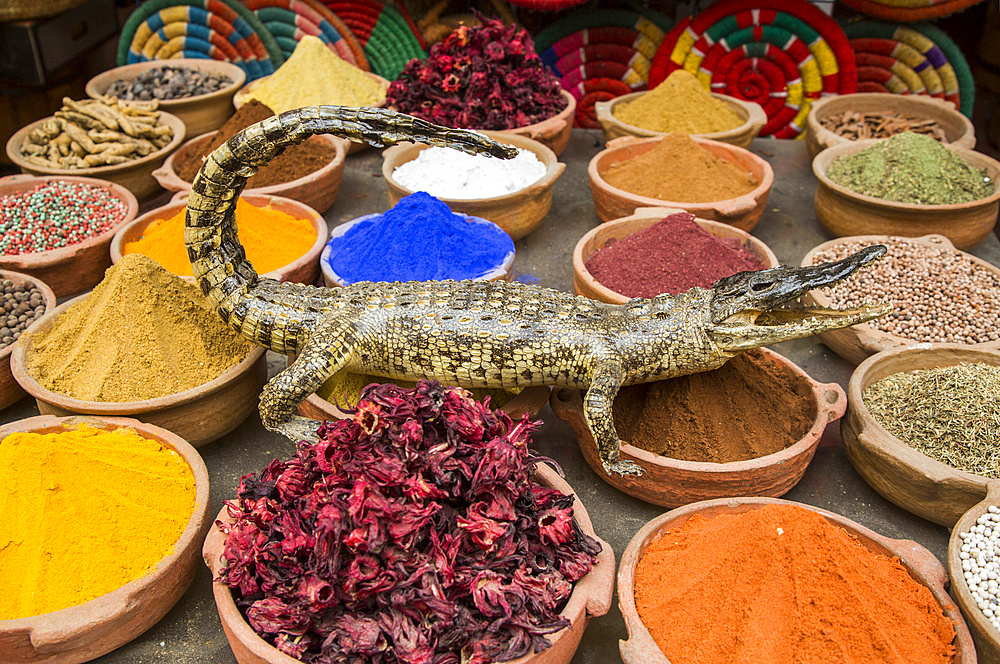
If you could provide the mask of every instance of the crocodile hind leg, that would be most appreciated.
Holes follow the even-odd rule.
[[[594,362],[598,368],[592,378],[584,399],[583,408],[586,421],[596,443],[603,467],[607,474],[632,475],[643,475],[643,469],[632,461],[619,461],[620,443],[614,423],[612,406],[623,379],[623,372],[620,362],[615,358],[603,358],[602,362]]]
[[[322,386],[325,381],[347,365],[357,345],[359,337],[356,321],[349,316],[335,315],[324,320],[310,338],[293,364],[270,380],[262,391],[259,408],[262,423],[267,429],[281,434],[296,442],[303,440],[313,442],[317,441],[318,424],[315,420],[294,414],[299,403]]]

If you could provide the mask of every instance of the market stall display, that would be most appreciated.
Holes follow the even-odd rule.
[[[418,31],[403,6],[393,2],[381,2],[377,0],[323,0],[324,4],[345,23],[361,43],[372,72],[393,81],[411,59],[426,57],[426,52]]]
[[[361,44],[345,23],[318,0],[242,0],[243,4],[254,12],[274,37],[285,58],[290,57],[302,39],[308,36],[320,39],[326,47],[343,60],[361,69],[368,70],[368,63]]]

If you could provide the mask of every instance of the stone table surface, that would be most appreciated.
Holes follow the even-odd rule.
[[[552,210],[540,228],[517,243],[516,275],[521,279],[572,292],[572,251],[579,238],[600,222],[593,208],[586,170],[588,162],[604,145],[600,131],[576,129],[561,159],[568,167],[555,186]],[[784,497],[837,512],[891,538],[912,539],[929,548],[944,564],[949,530],[901,510],[878,495],[857,474],[846,457],[836,423],[827,428],[818,451],[803,479]],[[797,265],[808,250],[830,238],[816,219],[812,205],[815,186],[805,142],[757,139],[751,148],[770,162],[775,172],[775,183],[763,217],[752,233],[768,244],[782,262]],[[157,662],[231,664],[236,661],[225,638],[212,599],[210,572],[204,566],[180,602],[154,627],[134,641],[95,661],[105,664],[132,664]],[[544,422],[534,438],[538,453],[557,460],[588,511],[599,536],[610,543],[618,561],[631,538],[647,522],[665,509],[636,500],[608,485],[585,463],[569,425],[557,419],[547,405],[540,415]],[[292,442],[264,430],[256,415],[225,437],[200,449],[211,476],[212,514],[217,514],[224,499],[233,498],[240,476],[260,469],[276,457],[288,457],[293,451]],[[380,171],[381,153],[371,148],[348,158],[339,199],[324,215],[332,227],[361,215],[386,210],[389,202]],[[604,664],[619,661],[618,641],[628,636],[616,601],[608,615],[591,620],[573,664]],[[817,380],[846,386],[854,367],[814,340],[799,340],[774,346]],[[993,233],[970,252],[1000,266],[1000,243]],[[2,423],[38,414],[33,402],[26,399],[2,413]],[[272,375],[284,366],[284,358],[270,353],[269,369]]]

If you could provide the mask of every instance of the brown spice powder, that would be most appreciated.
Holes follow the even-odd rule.
[[[759,350],[753,350],[735,357],[718,369],[662,381],[625,387],[617,396],[613,409],[616,428],[624,441],[652,453],[679,460],[723,463],[753,459],[777,452],[795,443],[808,432],[816,418],[816,407],[810,384]]]

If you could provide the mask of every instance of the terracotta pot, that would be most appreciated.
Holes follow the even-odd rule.
[[[337,198],[342,180],[348,145],[348,141],[329,135],[320,135],[319,139],[335,150],[336,154],[330,162],[318,170],[291,181],[268,186],[245,189],[242,195],[280,196],[298,201],[316,210],[325,211],[332,207]],[[177,192],[190,192],[192,184],[182,179],[177,173],[177,168],[193,154],[197,154],[215,136],[213,131],[187,141],[165,160],[163,166],[153,171],[153,176],[165,190]]]
[[[848,383],[848,409],[841,425],[842,437],[847,455],[854,467],[867,483],[885,498],[904,509],[932,522],[950,527],[966,512],[985,497],[989,479],[953,468],[919,452],[884,429],[865,406],[862,396],[864,390],[872,384],[895,373],[980,362],[1000,366],[1000,351],[971,348],[954,344],[922,344],[921,346],[884,351],[866,360],[857,367]]]
[[[152,176],[152,172],[162,164],[165,158],[183,142],[185,135],[185,127],[183,121],[169,113],[162,112],[159,118],[160,124],[169,126],[173,132],[173,137],[167,145],[145,156],[115,165],[109,165],[90,168],[55,169],[33,164],[21,157],[21,147],[29,133],[51,118],[45,118],[30,124],[14,133],[6,144],[6,151],[9,159],[25,173],[39,175],[73,176],[99,178],[119,185],[131,192],[138,201],[144,201],[157,195],[161,190],[157,182]]]
[[[636,463],[646,471],[642,476],[609,475],[604,472],[595,442],[586,423],[583,411],[583,392],[572,388],[553,388],[550,405],[557,416],[570,424],[586,461],[601,479],[627,494],[653,504],[672,507],[700,500],[745,495],[778,497],[789,491],[803,476],[827,425],[843,416],[847,404],[843,389],[835,383],[822,384],[814,380],[791,361],[766,348],[762,348],[765,357],[784,366],[785,370],[810,386],[816,414],[812,426],[799,441],[778,452],[750,460],[722,463],[684,461],[661,456],[623,442],[619,458]]]
[[[979,243],[994,229],[1000,209],[1000,187],[996,187],[993,194],[977,201],[946,205],[926,205],[892,202],[857,193],[833,182],[825,174],[835,159],[862,151],[878,142],[874,139],[844,143],[827,149],[817,155],[812,162],[812,169],[818,180],[814,203],[816,215],[824,227],[835,237],[872,234],[918,237],[930,234],[945,235],[958,249],[966,249]],[[980,153],[964,148],[952,148],[954,152],[977,169],[985,169],[995,184],[1000,179],[1000,162]]]
[[[590,618],[605,615],[611,606],[615,566],[614,555],[610,546],[595,534],[586,510],[578,497],[574,496],[574,514],[582,530],[600,543],[602,548],[591,571],[575,584],[571,595],[560,614],[571,621],[572,625],[546,637],[553,643],[546,651],[510,660],[510,664],[569,664],[578,646]],[[223,582],[213,581],[213,594],[226,636],[239,664],[302,664],[298,660],[282,653],[258,636],[246,621],[234,602],[231,592]],[[211,569],[213,578],[217,578],[223,567],[221,557],[226,537],[214,526],[205,541],[203,554],[206,565]],[[536,466],[536,479],[543,485],[555,488],[564,493],[574,493],[572,488],[553,470],[544,464]],[[218,515],[219,522],[233,523],[227,512],[224,508]]]
[[[960,535],[970,530],[989,507],[1000,505],[1000,483],[993,481],[988,484],[986,498],[967,511],[955,524],[952,530],[948,548],[948,566],[952,592],[968,624],[978,657],[979,664],[1000,664],[1000,633],[985,616],[973,597],[965,577],[960,556],[963,542]]]
[[[36,320],[15,346],[10,362],[13,376],[25,392],[34,397],[40,413],[61,416],[79,414],[107,417],[131,416],[141,421],[170,431],[197,447],[210,443],[236,428],[257,408],[258,397],[267,377],[267,368],[264,347],[255,347],[244,360],[212,380],[201,385],[172,395],[134,402],[100,402],[80,400],[43,388],[28,371],[29,359],[32,352],[32,335],[50,328],[58,317],[74,304],[83,300],[87,296],[80,296],[57,307]]]
[[[15,403],[25,396],[25,393],[14,379],[11,371],[10,360],[15,344],[13,343],[0,349],[0,410],[4,409]],[[38,288],[43,296],[46,311],[56,308],[56,296],[46,284],[25,274],[3,270],[0,270],[0,279],[10,280],[19,285],[26,284]]]
[[[729,130],[691,135],[697,137],[709,139],[747,148],[768,120],[767,115],[759,104],[718,93],[711,93],[713,97],[726,103],[743,121],[742,125]],[[642,128],[624,122],[614,116],[614,109],[619,106],[636,100],[649,91],[643,91],[620,96],[607,101],[599,101],[594,104],[597,119],[603,129],[606,142],[622,136],[630,136],[642,138],[666,135],[671,132],[660,132]]]
[[[331,234],[330,239],[323,248],[320,259],[320,268],[322,272],[325,285],[329,287],[342,287],[346,285],[342,279],[333,270],[329,264],[329,258],[331,254],[332,240],[343,235],[353,226],[370,218],[381,216],[381,212],[360,217],[345,223],[335,228]],[[513,280],[513,266],[515,258],[515,251],[511,250],[500,265],[476,280],[486,281]],[[491,221],[473,216],[456,213],[473,223],[484,223],[495,225]]]
[[[811,158],[828,147],[853,142],[821,126],[821,121],[831,116],[842,114],[846,111],[860,112],[884,112],[891,111],[923,120],[935,120],[944,131],[947,146],[974,149],[976,142],[974,127],[971,121],[955,109],[953,102],[924,95],[903,95],[888,93],[855,93],[822,97],[812,102],[807,120],[805,138]]]
[[[155,624],[176,604],[193,580],[197,566],[199,549],[209,528],[209,477],[203,461],[196,451],[180,437],[166,430],[128,418],[57,417],[42,415],[0,426],[0,439],[14,432],[51,433],[82,423],[106,430],[129,426],[143,437],[159,441],[181,455],[193,471],[196,491],[195,506],[187,525],[171,551],[150,572],[101,597],[58,611],[26,618],[0,621],[0,651],[5,664],[46,662],[50,664],[75,664],[95,659],[136,638]]]
[[[247,84],[242,88],[238,90],[233,98],[233,105],[237,110],[249,100],[249,96],[255,85],[269,78],[269,76],[264,76],[253,81]],[[383,95],[387,90],[390,84],[388,80],[371,72],[364,71],[365,75],[376,82],[382,87]],[[368,143],[347,141],[347,145],[346,154],[353,154],[367,147]],[[384,96],[382,102],[368,107],[372,108],[381,108],[385,107],[386,103]]]
[[[773,170],[768,162],[747,150],[728,144],[701,138],[693,138],[699,145],[716,156],[734,163],[752,173],[759,183],[755,189],[736,198],[713,202],[693,203],[665,201],[628,192],[612,186],[603,179],[603,175],[612,164],[636,157],[654,148],[663,139],[656,137],[642,139],[626,136],[609,141],[606,149],[598,153],[589,163],[588,172],[595,210],[603,222],[632,215],[638,207],[663,207],[678,208],[694,214],[701,218],[723,222],[748,232],[757,224],[765,208],[767,199],[774,180]]]
[[[625,218],[613,220],[593,228],[578,241],[573,252],[574,290],[576,294],[612,304],[625,304],[630,298],[605,286],[595,279],[586,267],[586,263],[593,254],[610,242],[619,240],[654,225],[669,215],[683,211],[678,208],[637,208],[634,214]],[[767,245],[760,240],[737,228],[724,223],[701,219],[695,219],[701,227],[716,237],[739,239],[742,247],[768,267],[776,267],[780,262]]]
[[[566,90],[561,90],[562,97],[566,100],[567,106],[559,113],[547,119],[534,124],[512,129],[504,130],[505,133],[526,136],[541,143],[553,151],[557,157],[562,154],[568,144],[573,126],[576,107],[576,98]]]
[[[516,240],[526,236],[540,225],[551,207],[553,186],[565,169],[565,164],[559,162],[554,152],[539,142],[525,136],[489,131],[483,133],[500,142],[533,152],[546,167],[546,172],[539,180],[525,188],[506,195],[475,199],[454,199],[440,198],[453,211],[493,221]],[[414,159],[430,145],[405,143],[388,148],[383,153],[382,174],[388,188],[390,205],[394,206],[400,199],[414,192],[398,184],[392,175],[396,168]]]
[[[166,60],[154,60],[124,65],[102,72],[88,81],[85,91],[92,98],[102,98],[113,84],[121,80],[132,81],[144,72],[164,66],[182,66],[197,70],[206,74],[227,76],[231,79],[231,83],[214,92],[177,99],[159,101],[159,108],[178,117],[185,124],[187,136],[195,136],[218,129],[233,113],[232,98],[247,80],[243,69],[229,62],[209,59],[181,58]]]
[[[870,530],[843,516],[805,504],[770,498],[741,497],[700,502],[675,509],[651,520],[634,536],[623,554],[618,574],[618,591],[619,607],[624,617],[629,638],[619,643],[624,664],[669,664],[669,660],[665,657],[640,619],[636,611],[634,585],[636,566],[650,545],[663,537],[667,530],[680,527],[697,513],[708,518],[721,514],[735,514],[750,511],[768,505],[794,505],[820,514],[833,524],[845,529],[870,551],[899,559],[914,580],[929,589],[945,614],[954,624],[956,634],[954,642],[955,650],[953,664],[976,664],[976,653],[969,631],[961,614],[945,590],[948,578],[943,566],[930,551],[914,541],[891,539]]]
[[[927,344],[916,340],[887,333],[867,322],[849,327],[817,334],[818,339],[843,358],[853,364],[858,364],[874,354],[882,351]],[[811,265],[815,255],[831,247],[848,242],[884,241],[892,237],[883,235],[866,235],[864,236],[847,237],[822,243],[808,252],[802,260],[802,266]],[[803,296],[803,302],[808,305],[830,308],[832,304],[830,298],[820,290],[813,290]],[[919,243],[947,249],[955,248],[943,235],[928,235],[913,240]],[[971,344],[958,344],[964,347],[975,349],[1000,349],[1000,340]],[[1000,276],[1000,268],[969,254],[965,256],[985,269]]]
[[[303,203],[283,197],[254,194],[240,196],[256,207],[271,207],[299,219],[305,219],[311,222],[316,233],[316,240],[306,253],[287,265],[262,275],[279,281],[309,284],[315,284],[319,276],[319,256],[327,240],[328,228],[324,218],[316,211]],[[178,194],[169,204],[149,211],[130,223],[120,228],[111,244],[111,261],[116,264],[121,260],[125,244],[141,239],[147,227],[154,221],[171,218],[186,209],[186,195]]]
[[[59,298],[72,295],[91,289],[103,279],[105,271],[111,266],[108,248],[116,231],[133,220],[138,212],[138,202],[129,190],[120,185],[101,179],[70,176],[37,176],[21,174],[0,178],[0,196],[23,193],[45,182],[62,181],[103,187],[127,206],[127,212],[121,223],[100,234],[70,246],[29,254],[0,256],[0,268],[24,273],[45,282]]]

